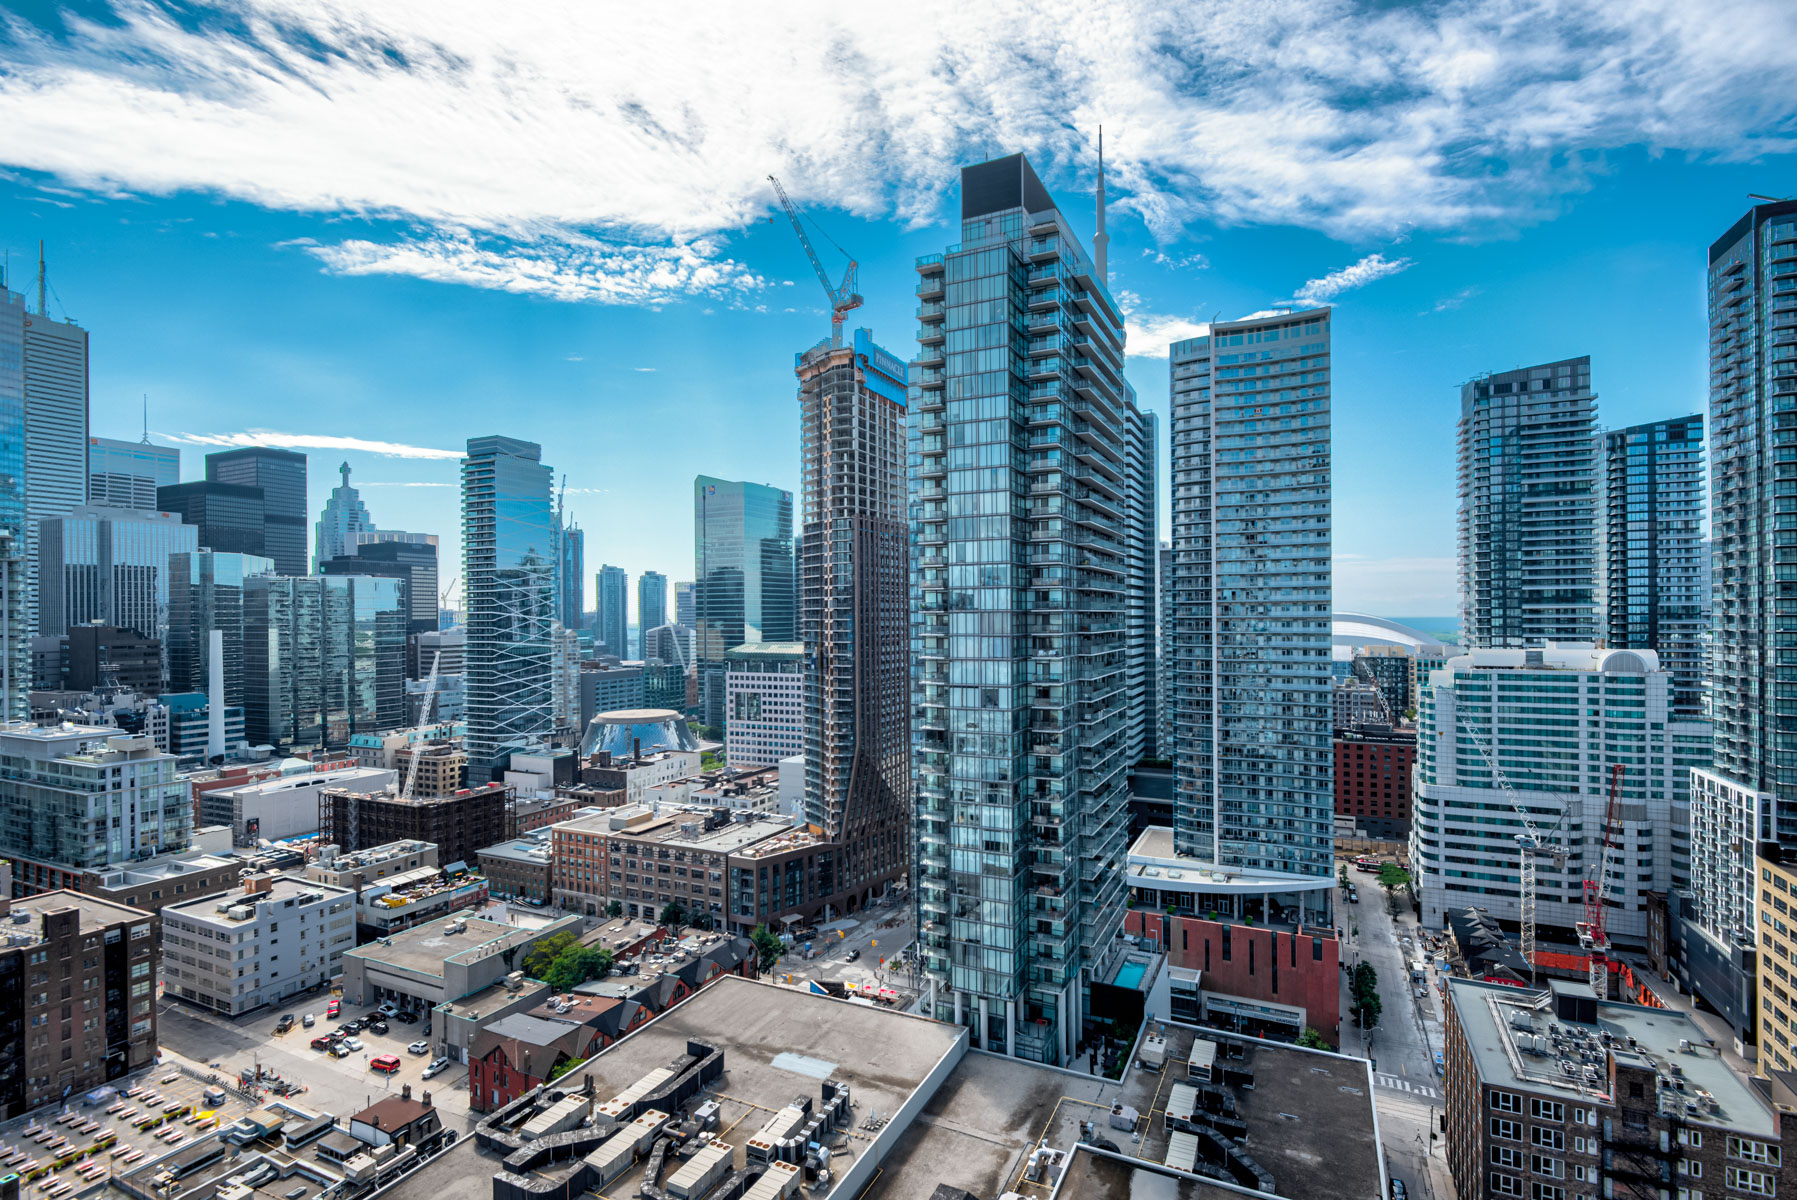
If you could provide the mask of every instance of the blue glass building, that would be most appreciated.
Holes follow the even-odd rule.
[[[793,498],[790,492],[764,485],[699,476],[694,481],[695,556],[696,579],[694,593],[700,719],[703,724],[722,730],[726,725],[724,673],[725,651],[747,642],[783,642],[795,640],[796,609],[793,536]]]

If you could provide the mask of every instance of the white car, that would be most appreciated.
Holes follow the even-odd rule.
[[[416,1055],[424,1055],[429,1053],[430,1049],[429,1042],[422,1040],[411,1043],[407,1048],[409,1053]]]
[[[400,1011],[395,1004],[390,1002],[381,1004],[375,1011],[390,1017],[395,1015]]]
[[[316,1024],[316,1015],[311,1013],[305,1013],[302,1019],[302,1025],[306,1028],[313,1028]]]
[[[450,1063],[446,1057],[437,1057],[423,1070],[422,1077],[428,1079],[448,1069]]]
[[[351,1051],[358,1051],[363,1048],[363,1044],[358,1037],[351,1035],[343,1040],[341,1045]]]

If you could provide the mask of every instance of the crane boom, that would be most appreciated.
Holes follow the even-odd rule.
[[[1624,776],[1624,765],[1616,762],[1612,767],[1603,831],[1602,851],[1597,862],[1583,881],[1584,920],[1577,928],[1582,947],[1589,952],[1589,973],[1593,988],[1601,998],[1607,995],[1608,969],[1607,906],[1610,890],[1610,867],[1612,850],[1619,851],[1616,827],[1616,818],[1620,787]]]
[[[840,284],[833,284],[829,274],[805,231],[798,211],[778,179],[770,174],[767,178],[772,183],[781,206],[788,218],[829,300],[832,310],[832,325],[831,346],[839,348],[842,344],[842,331],[846,313],[862,305],[864,299],[858,292],[858,264],[851,256]]]
[[[433,663],[423,696],[420,717],[420,726],[428,723],[432,704],[437,686],[439,666],[442,652],[438,649],[433,656]],[[414,747],[401,800],[407,802],[411,800],[418,773],[418,761],[423,747]]]

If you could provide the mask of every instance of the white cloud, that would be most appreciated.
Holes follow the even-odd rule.
[[[1414,264],[1409,258],[1387,259],[1379,252],[1366,256],[1354,263],[1324,276],[1307,281],[1298,291],[1296,297],[1298,303],[1306,306],[1326,303],[1343,293],[1401,272]]]
[[[1178,0],[1056,0],[1052,54],[1015,32],[1043,24],[1032,0],[830,7],[812,1],[718,8],[698,22],[678,6],[452,0],[193,0],[173,15],[147,0],[116,0],[104,21],[62,13],[67,35],[49,35],[16,14],[0,27],[0,162],[93,194],[199,192],[286,210],[376,221],[375,232],[308,249],[335,270],[406,273],[571,300],[636,303],[759,287],[721,240],[770,212],[769,171],[779,174],[800,203],[914,223],[935,222],[957,165],[1005,148],[1031,151],[1064,194],[1090,188],[1091,131],[1105,123],[1112,195],[1171,244],[1189,221],[1292,223],[1348,238],[1536,220],[1617,147],[1744,161],[1797,148],[1797,77],[1788,68],[1797,10],[1788,0],[1460,0],[1444,5],[1393,5],[1370,0],[1213,0],[1200,21]]]
[[[1440,299],[1426,311],[1417,315],[1425,315],[1437,314],[1457,309],[1463,306],[1466,302],[1479,294],[1481,289],[1476,286],[1468,286],[1450,295]]]
[[[1211,327],[1209,322],[1202,322],[1184,317],[1141,313],[1129,315],[1127,323],[1127,353],[1129,357],[1167,359],[1171,343],[1189,338],[1208,335]]]
[[[641,373],[651,373],[656,372],[658,368],[654,367],[641,366],[633,367],[633,371]]]
[[[182,444],[228,447],[260,446],[298,450],[340,450],[360,452],[395,458],[435,460],[458,460],[464,456],[463,451],[422,447],[399,443],[332,435],[297,434],[256,429],[247,431],[218,434],[178,434],[158,433],[159,437]]]
[[[585,357],[581,355],[568,355],[564,357],[564,361],[576,363],[583,362]]]

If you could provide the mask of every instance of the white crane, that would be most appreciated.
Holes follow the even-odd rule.
[[[1567,851],[1563,841],[1550,841],[1537,827],[1481,737],[1464,718],[1458,718],[1459,727],[1474,744],[1491,773],[1495,782],[1523,824],[1525,833],[1517,835],[1521,865],[1520,894],[1520,918],[1522,930],[1522,953],[1529,967],[1531,987],[1535,981],[1536,931],[1536,857],[1544,854],[1552,856],[1556,871],[1564,869]],[[1560,828],[1557,824],[1553,833],[1559,834]],[[1563,810],[1562,824],[1567,815]]]
[[[419,723],[421,727],[428,723],[435,691],[438,683],[438,669],[442,652],[438,649],[433,656],[433,665],[424,691]],[[418,761],[422,752],[422,746],[413,746],[406,781],[402,796],[402,801],[409,802],[412,797],[418,773]]]

